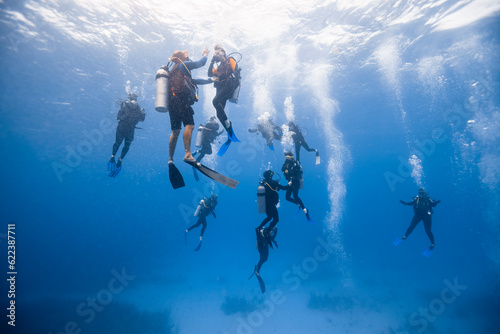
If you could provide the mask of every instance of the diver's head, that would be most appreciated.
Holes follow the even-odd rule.
[[[217,203],[217,196],[216,194],[212,194],[212,197],[211,195],[210,199],[212,203]]]
[[[273,179],[272,178],[274,174],[274,171],[270,170],[266,170],[263,174],[264,178],[267,180]]]
[[[186,61],[189,59],[189,54],[187,50],[183,50],[185,51],[175,51],[169,59],[171,61],[175,63],[176,64]]]
[[[427,194],[424,188],[420,188],[418,192],[419,196],[426,196]]]
[[[138,97],[138,95],[137,94],[133,92],[129,92],[128,97],[130,101],[136,101]]]
[[[214,46],[214,51],[213,60],[215,61],[219,61],[223,60],[226,56],[226,52],[225,51],[220,44],[218,44]]]
[[[294,157],[292,152],[290,151],[286,151],[288,152],[284,152],[285,157],[288,159],[293,159],[293,157]]]

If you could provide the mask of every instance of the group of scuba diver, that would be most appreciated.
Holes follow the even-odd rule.
[[[235,189],[239,182],[222,175],[200,163],[206,155],[212,155],[212,143],[226,131],[227,139],[216,154],[221,157],[228,149],[232,142],[240,142],[236,136],[232,122],[228,119],[225,109],[227,101],[237,103],[241,78],[239,65],[233,54],[241,55],[237,52],[228,55],[220,45],[216,45],[208,70],[208,79],[192,79],[192,70],[202,67],[206,64],[209,51],[208,47],[204,49],[201,59],[194,61],[190,60],[188,51],[175,51],[166,66],[162,66],[156,75],[156,89],[155,110],[162,113],[169,113],[172,132],[169,139],[169,178],[173,188],[177,189],[185,186],[182,175],[174,163],[174,154],[182,125],[184,125],[183,140],[185,151],[183,161],[193,167],[195,180],[199,180],[198,171],[215,181]],[[300,151],[302,147],[309,152],[316,152],[316,164],[320,163],[319,150],[309,147],[299,126],[292,121],[282,127],[275,125],[269,117],[259,117],[256,128],[247,130],[251,133],[260,133],[265,140],[268,147],[274,152],[273,140],[281,140],[285,134],[291,137],[295,148],[295,155],[290,151],[285,152],[285,160],[281,170],[288,184],[282,185],[279,180],[272,179],[276,172],[269,170],[265,171],[257,189],[258,207],[260,213],[265,213],[266,217],[255,230],[260,258],[249,279],[255,275],[258,280],[262,293],[265,293],[265,285],[260,273],[261,266],[267,261],[270,248],[279,247],[276,241],[277,231],[279,198],[278,191],[283,189],[286,193],[286,200],[298,206],[297,216],[302,210],[309,222],[313,223],[307,209],[298,194],[303,184],[303,173],[300,161]],[[145,120],[145,111],[137,103],[137,94],[129,92],[128,101],[119,100],[120,108],[117,117],[118,123],[111,157],[107,165],[108,176],[114,178],[120,173],[123,160],[129,150],[138,123]],[[418,195],[410,202],[400,201],[405,205],[412,205],[415,213],[410,225],[404,235],[393,242],[395,246],[409,236],[420,221],[424,222],[425,230],[431,242],[431,246],[423,254],[429,257],[434,247],[434,239],[431,229],[432,208],[440,202],[431,199],[422,187]],[[191,141],[194,128],[194,112],[192,105],[198,101],[197,86],[213,83],[217,93],[212,102],[217,117],[212,117],[198,128],[196,143],[197,150],[191,153]],[[198,222],[185,230],[186,243],[189,231],[201,226],[200,241],[195,250],[199,252],[207,225],[206,217],[211,214],[216,217],[214,209],[217,204],[217,195],[201,199],[194,215],[198,218]],[[124,143],[120,156],[116,158],[119,147]],[[221,131],[217,119],[223,127]]]

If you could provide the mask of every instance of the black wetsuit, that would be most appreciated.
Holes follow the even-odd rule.
[[[220,132],[217,131],[219,127],[214,117],[214,122],[210,121],[203,125],[204,129],[203,130],[203,137],[202,146],[200,150],[195,152],[193,156],[197,153],[201,153],[196,159],[197,161],[201,161],[205,155],[212,155],[212,147],[211,145],[219,135],[223,133],[223,130]]]
[[[117,118],[119,121],[116,131],[116,136],[112,151],[112,156],[115,156],[119,148],[124,140],[124,145],[122,149],[120,157],[123,159],[129,150],[131,144],[134,139],[135,128],[138,122],[145,120],[145,113],[143,109],[134,101],[123,101],[117,116]]]
[[[208,76],[211,77],[215,76],[218,77],[218,81],[214,82],[214,86],[216,89],[216,94],[213,100],[213,105],[215,108],[217,113],[217,117],[223,126],[226,127],[225,123],[228,119],[224,110],[226,105],[227,100],[231,98],[234,91],[239,86],[239,71],[236,62],[233,58],[227,58],[222,61],[216,69],[214,69],[214,60],[212,60],[208,69]]]
[[[300,180],[302,173],[300,163],[292,158],[286,158],[285,162],[283,165],[282,170],[287,181],[291,182],[291,186],[288,186],[286,193],[286,200],[293,203],[299,205],[300,209],[304,209],[305,207],[302,201],[298,196],[298,192],[300,188]],[[293,193],[293,199],[291,196]]]
[[[188,232],[195,228],[196,228],[201,225],[202,225],[200,236],[202,237],[205,231],[207,226],[206,217],[210,214],[212,214],[216,219],[216,213],[215,215],[214,209],[217,204],[217,202],[213,203],[212,202],[211,200],[204,198],[200,203],[202,206],[199,213],[198,214],[198,222],[187,229]]]
[[[257,242],[257,246],[260,256],[259,261],[255,268],[255,271],[258,275],[262,266],[268,259],[269,251],[269,247],[273,248],[272,244],[274,243],[277,247],[277,244],[274,239],[276,238],[277,232],[277,227],[272,230],[266,229],[266,230],[271,232],[266,232],[264,235],[258,227],[256,230]]]
[[[278,190],[285,190],[289,188],[286,186],[282,186],[278,181],[270,179],[265,179],[262,184],[265,188],[266,208],[266,217],[259,226],[258,229],[262,229],[267,223],[271,221],[269,225],[268,229],[272,229],[276,226],[279,221],[278,211],[276,207],[279,201]]]
[[[401,201],[402,204],[410,206],[411,205],[413,206],[414,216],[411,221],[410,225],[407,230],[403,238],[405,238],[409,236],[420,221],[423,221],[424,225],[425,231],[432,245],[434,245],[434,238],[433,234],[431,230],[432,226],[432,218],[433,208],[441,201],[434,201],[427,196],[416,196],[411,202],[407,202]]]
[[[297,125],[293,123],[289,123],[289,130],[293,132],[292,137],[293,140],[295,145],[295,156],[298,162],[299,160],[300,162],[300,148],[303,147],[309,152],[317,150],[309,147],[300,129]]]

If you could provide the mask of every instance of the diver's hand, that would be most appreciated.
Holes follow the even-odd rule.
[[[400,203],[404,205],[407,205],[405,204],[407,203],[402,200],[400,200]]]
[[[293,186],[292,185],[292,181],[289,181],[288,184],[289,187]]]
[[[208,46],[206,46],[202,54],[202,55],[206,57],[207,56],[208,56],[210,50],[209,50]]]
[[[433,203],[436,204],[436,205],[440,203],[441,201],[442,200],[438,200]]]

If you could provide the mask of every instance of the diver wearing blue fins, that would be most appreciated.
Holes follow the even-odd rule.
[[[299,190],[302,186],[303,182],[302,174],[302,168],[299,161],[295,160],[292,152],[289,151],[284,153],[286,159],[282,167],[282,170],[284,173],[285,178],[288,182],[288,187],[286,191],[286,200],[299,206],[299,210],[297,213],[301,210],[304,212],[308,221],[312,223],[308,209],[304,205],[302,201],[298,195]]]
[[[408,236],[412,233],[414,229],[421,220],[424,224],[425,231],[429,239],[431,244],[423,253],[427,257],[431,255],[434,248],[434,238],[433,234],[431,230],[432,226],[432,219],[433,209],[436,205],[440,203],[440,200],[435,201],[430,198],[426,192],[424,188],[420,188],[417,196],[413,198],[412,202],[407,202],[400,200],[401,204],[409,206],[413,206],[414,215],[408,228],[405,234],[401,237],[395,240],[393,244],[397,246],[402,240],[406,240]]]
[[[218,173],[202,164],[194,158],[191,152],[191,144],[192,134],[194,127],[194,111],[191,106],[198,101],[197,89],[197,85],[213,83],[216,80],[210,79],[193,79],[191,75],[191,71],[206,65],[209,50],[207,46],[203,51],[201,60],[195,61],[190,61],[188,50],[182,51],[175,51],[169,59],[169,64],[161,68],[157,73],[156,77],[157,83],[155,109],[160,112],[164,112],[169,111],[172,133],[169,140],[169,158],[168,162],[169,174],[169,178],[173,188],[177,189],[185,186],[184,180],[181,173],[174,164],[173,158],[182,124],[184,124],[184,130],[183,137],[185,153],[183,161],[195,168],[208,177],[229,187],[234,188],[237,186],[238,182]],[[168,67],[173,63],[171,69]]]
[[[217,44],[214,48],[214,53],[208,69],[208,77],[215,77],[214,86],[216,89],[216,94],[212,102],[216,110],[217,117],[227,132],[228,138],[226,142],[222,145],[217,154],[221,156],[226,152],[232,142],[240,142],[236,136],[233,129],[232,123],[228,118],[224,109],[227,101],[236,102],[237,98],[234,95],[239,93],[240,80],[241,78],[240,73],[241,69],[239,68],[236,60],[232,57],[226,55],[226,51],[221,47],[223,46]]]
[[[112,150],[112,154],[107,166],[108,176],[114,178],[121,172],[122,161],[128,152],[131,144],[134,139],[135,130],[138,123],[144,121],[146,115],[144,109],[139,106],[137,102],[138,94],[131,92],[128,95],[128,101],[119,100],[117,103],[121,101],[121,106],[116,118],[119,121],[116,129],[116,135]],[[114,159],[123,141],[124,143],[120,156],[117,161]]]
[[[212,214],[215,219],[216,215],[214,211],[215,208],[218,203],[217,200],[217,195],[212,194],[210,198],[203,198],[199,203],[194,215],[198,217],[198,222],[185,230],[185,241],[187,244],[187,238],[188,232],[202,225],[200,236],[200,240],[198,245],[195,249],[195,251],[199,251],[201,247],[202,243],[203,235],[206,229],[207,225],[206,217],[211,214]]]

